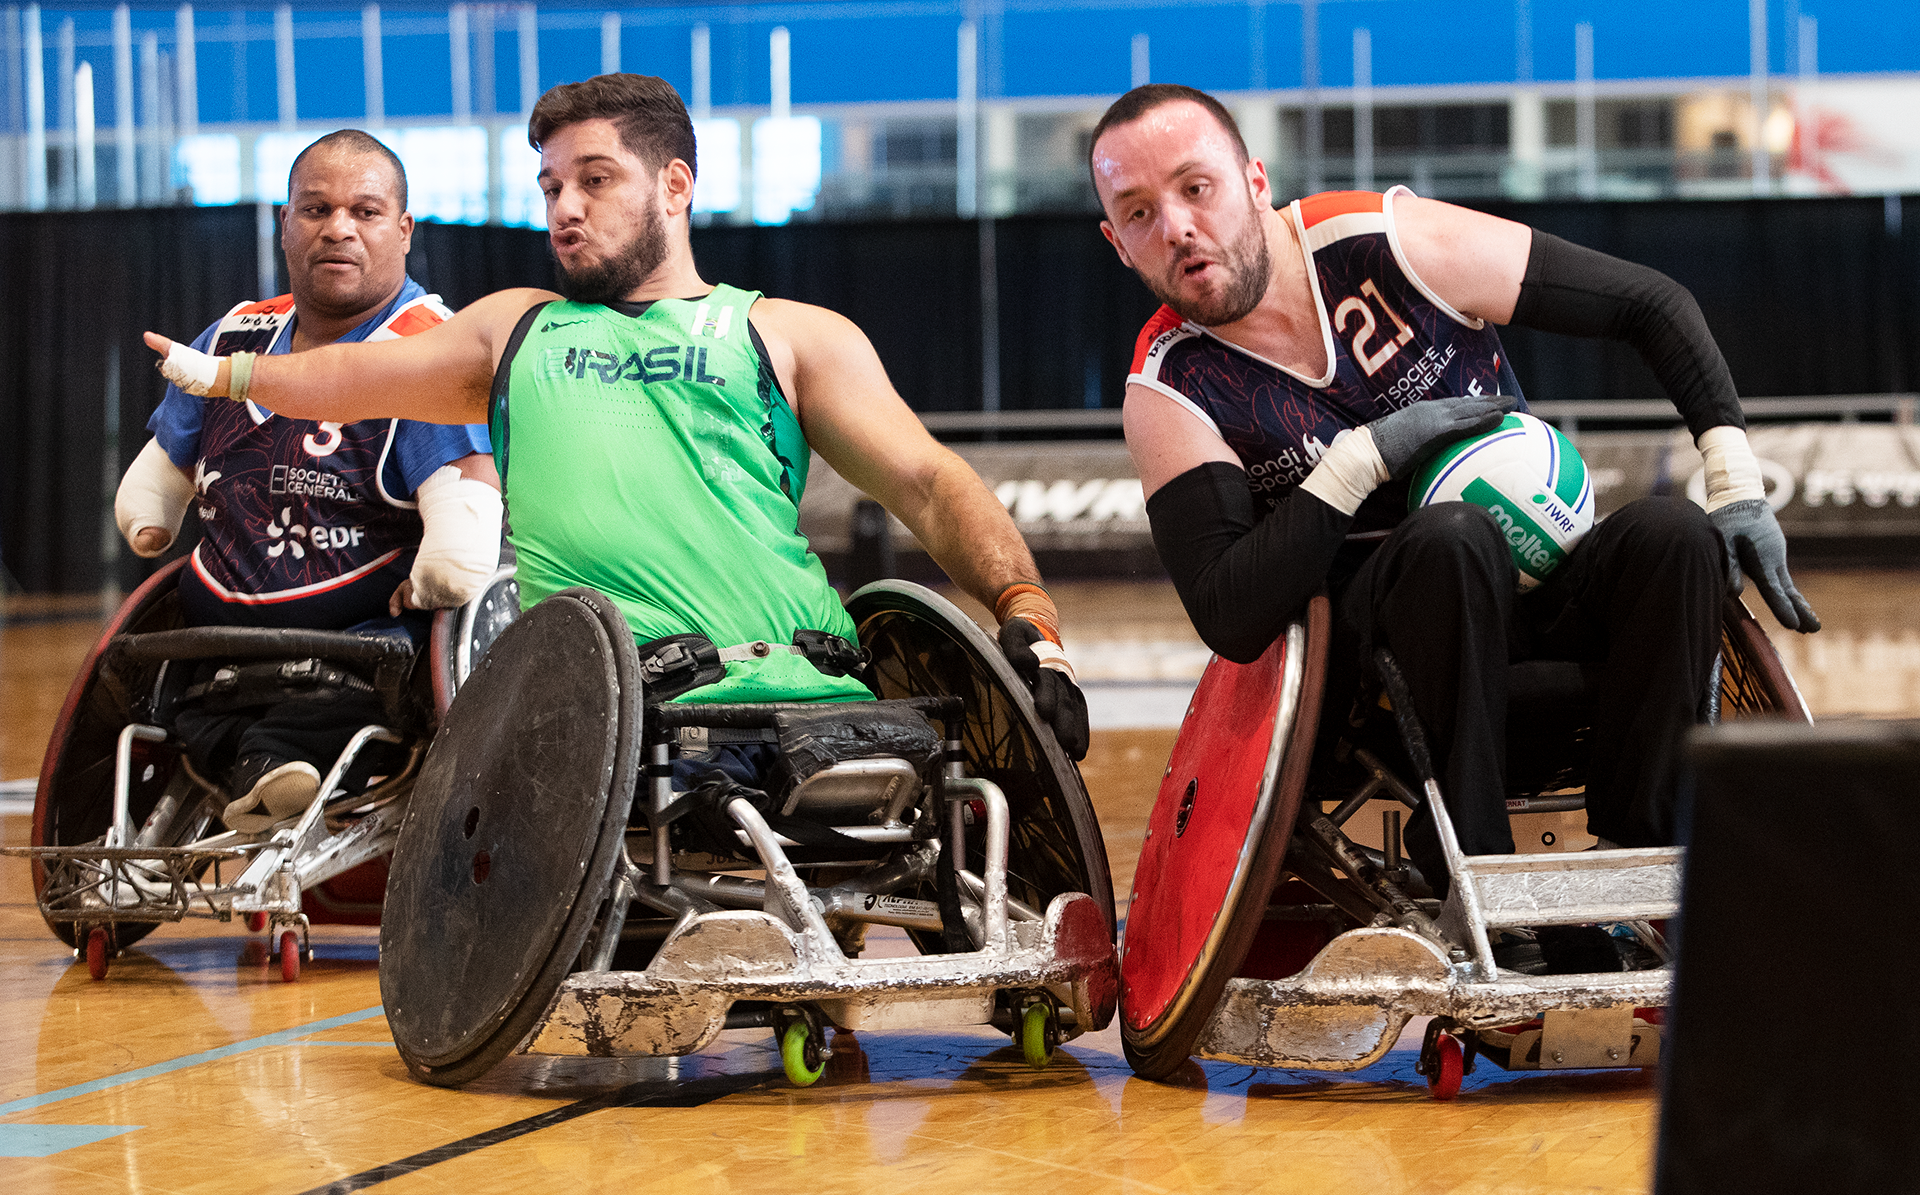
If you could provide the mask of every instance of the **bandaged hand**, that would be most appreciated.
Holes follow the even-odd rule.
[[[187,344],[173,341],[149,330],[143,338],[147,346],[162,356],[157,366],[160,373],[184,392],[198,397],[225,396],[227,392],[227,359],[203,353]]]
[[[1010,664],[1031,689],[1036,713],[1049,725],[1062,749],[1075,761],[1086,758],[1091,734],[1085,697],[1077,685],[1074,670],[1060,642],[1057,612],[1050,597],[1038,585],[1022,583],[1004,589],[996,604],[996,616],[1000,621],[998,644]]]
[[[1820,620],[1794,585],[1787,567],[1785,538],[1765,493],[1757,461],[1742,429],[1721,425],[1704,431],[1696,440],[1706,464],[1707,516],[1721,535],[1725,548],[1729,589],[1737,595],[1744,590],[1742,571],[1753,578],[1764,601],[1783,627],[1808,634],[1820,630]]]

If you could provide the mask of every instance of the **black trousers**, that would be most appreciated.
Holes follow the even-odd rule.
[[[230,796],[237,798],[245,794],[262,775],[284,763],[302,761],[312,764],[324,777],[356,732],[368,725],[387,721],[379,698],[372,693],[330,691],[290,698],[273,705],[215,712],[191,704],[176,712],[172,726],[191,760],[209,780],[226,775]],[[377,742],[368,744],[348,774],[349,787],[383,766],[392,766],[396,749]]]
[[[1437,776],[1464,853],[1510,853],[1514,847],[1504,805],[1509,664],[1537,658],[1586,663],[1594,714],[1587,798],[1589,832],[1624,846],[1668,845],[1676,836],[1680,745],[1696,720],[1720,641],[1720,611],[1725,592],[1724,548],[1702,510],[1682,499],[1655,497],[1634,501],[1600,523],[1581,541],[1558,577],[1526,594],[1517,593],[1517,572],[1497,525],[1483,509],[1463,503],[1437,504],[1411,514],[1336,592],[1327,710],[1344,712],[1369,673],[1372,650],[1385,645],[1399,662],[1433,753]],[[1435,827],[1423,810],[1407,825],[1407,851],[1427,877],[1445,880]]]

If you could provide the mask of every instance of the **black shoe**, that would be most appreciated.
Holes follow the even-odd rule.
[[[1560,975],[1619,972],[1626,969],[1614,938],[1599,926],[1548,926],[1537,929],[1537,941],[1546,965],[1543,974]]]

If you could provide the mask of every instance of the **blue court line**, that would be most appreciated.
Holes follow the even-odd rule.
[[[251,1051],[292,1043],[311,1034],[383,1015],[383,1005],[369,1008],[299,1026],[115,1075],[98,1079],[0,1104],[0,1116],[28,1111],[82,1096],[88,1095]]]
[[[94,1143],[143,1128],[137,1125],[62,1125],[17,1124],[0,1126],[0,1158],[42,1158],[71,1149]]]

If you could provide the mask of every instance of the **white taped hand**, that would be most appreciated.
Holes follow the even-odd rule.
[[[137,555],[150,558],[161,555],[177,537],[184,513],[195,492],[194,485],[169,458],[156,439],[150,439],[123,476],[115,497],[114,510],[117,527]],[[140,532],[148,529],[164,531],[166,538],[163,542],[143,544]]]
[[[440,468],[420,485],[416,495],[425,530],[410,576],[412,591],[409,604],[420,609],[452,608],[465,604],[482,590],[498,566],[503,505],[499,491],[485,482],[465,477],[452,464]]]
[[[1702,454],[1705,467],[1707,495],[1706,509],[1710,514],[1735,502],[1765,498],[1765,487],[1757,459],[1743,430],[1730,426],[1718,426],[1701,433],[1695,443]]]
[[[210,394],[218,378],[220,358],[206,354],[180,342],[172,342],[165,356],[159,363],[160,372],[172,383],[188,394],[204,397]]]
[[[1313,495],[1343,514],[1353,515],[1377,486],[1389,480],[1390,474],[1368,426],[1338,432],[1327,451],[1299,488]]]

